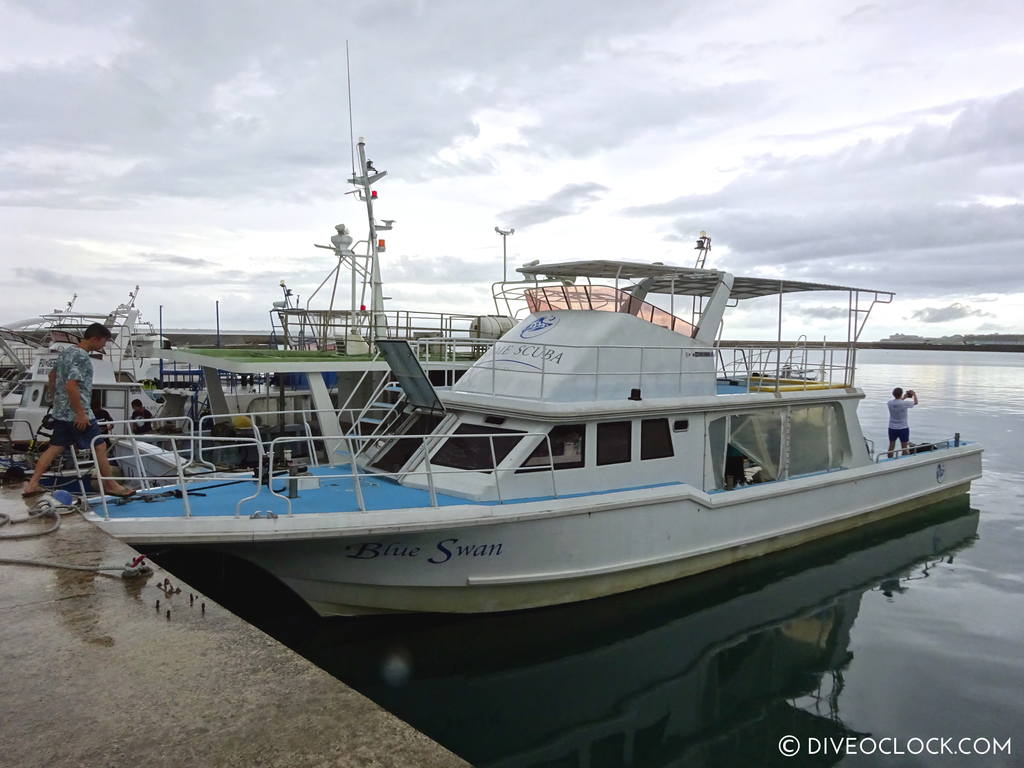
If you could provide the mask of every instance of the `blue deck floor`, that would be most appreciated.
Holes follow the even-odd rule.
[[[215,479],[207,483],[189,483],[188,500],[192,516],[205,517],[233,515],[238,500],[259,492],[255,497],[241,504],[240,515],[247,517],[256,511],[264,512],[270,510],[280,515],[289,512],[285,500],[273,495],[265,485],[258,488],[252,479],[230,482]],[[353,479],[349,477],[326,477],[320,480],[320,487],[300,490],[298,498],[290,500],[292,514],[306,514],[332,512],[350,512],[359,510]],[[413,508],[430,506],[429,491],[399,485],[390,478],[361,473],[360,482],[365,508],[372,511],[399,508]],[[173,494],[175,486],[142,491],[124,502],[108,503],[110,518],[144,517],[153,518],[184,516],[184,501]],[[321,476],[350,472],[348,465],[339,467],[314,467],[309,474]],[[437,506],[446,506],[470,503],[465,499],[437,493]],[[285,494],[288,480],[283,477],[275,478],[274,489]],[[94,506],[102,514],[102,503]]]
[[[301,489],[298,498],[291,500],[291,513],[296,514],[359,512],[359,507],[352,477],[323,477],[350,472],[348,465],[336,467],[310,467],[310,474],[322,476],[319,489]],[[212,479],[207,483],[197,482],[188,486],[188,499],[192,517],[216,517],[233,516],[238,499],[255,494],[258,488],[252,479],[230,482],[220,479]],[[429,491],[400,485],[390,478],[361,472],[359,479],[366,511],[429,507],[431,503]],[[128,500],[114,502],[108,497],[109,518],[160,518],[181,517],[185,515],[184,500],[174,495],[174,485],[139,492]],[[246,518],[258,511],[264,513],[269,510],[279,515],[288,514],[288,506],[285,500],[273,495],[263,484],[258,495],[242,504],[239,514]],[[478,502],[437,492],[436,499],[437,506],[472,504],[496,505],[495,501]],[[273,488],[284,494],[287,482],[284,477],[277,477]],[[514,500],[518,503],[555,498],[550,496]],[[102,503],[97,502],[92,506],[98,514],[103,515]],[[648,488],[680,484],[675,482],[641,486]],[[559,498],[570,498],[594,494],[560,494]],[[629,489],[613,489],[594,493],[610,493]]]
[[[749,391],[745,381],[738,382],[735,380],[722,380],[720,379],[716,381],[717,390],[716,394],[720,395],[729,394],[745,394]]]

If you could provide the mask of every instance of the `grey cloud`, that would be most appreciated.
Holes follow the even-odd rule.
[[[795,313],[811,317],[826,319],[843,319],[847,318],[849,310],[845,307],[807,306],[803,306],[795,308]]]
[[[952,202],[970,201],[977,195],[1024,197],[1018,166],[1024,163],[1024,143],[1021,139],[1019,114],[1024,113],[1024,88],[993,99],[976,100],[965,105],[950,125],[923,125],[897,137],[881,141],[864,140],[832,154],[788,158],[771,155],[749,159],[745,164],[749,169],[717,193],[693,195],[626,209],[625,214],[639,216],[659,216],[725,209],[790,209],[805,204],[819,208],[826,205],[849,206],[862,199],[904,201],[921,197]]]
[[[452,255],[441,259],[430,259],[419,257],[402,255],[395,258],[390,258],[381,267],[386,283],[413,283],[423,285],[444,285],[493,282],[501,278],[501,263],[500,258],[491,262],[469,261]]]
[[[498,217],[503,221],[518,227],[526,227],[541,224],[559,218],[579,214],[596,201],[607,191],[607,187],[594,182],[587,182],[567,185],[543,200],[530,203],[502,212]]]
[[[1019,266],[1024,247],[1024,205],[995,208],[980,205],[958,206],[865,203],[848,209],[809,210],[802,215],[768,211],[715,211],[677,219],[671,226],[686,240],[704,228],[721,248],[712,251],[710,265],[740,274],[766,274],[761,270],[782,268],[787,278],[847,284],[868,289],[894,290],[900,295],[961,295],[981,293],[1024,291],[1024,272]]]
[[[46,285],[55,285],[63,287],[75,287],[80,284],[81,280],[73,274],[67,273],[60,273],[44,268],[32,268],[18,267],[14,269],[15,275],[26,280]]]
[[[438,160],[438,151],[478,132],[473,119],[478,111],[533,103],[546,110],[590,76],[587,54],[610,38],[669,21],[681,12],[668,0],[651,2],[640,15],[609,1],[583,12],[572,2],[537,6],[467,4],[450,0],[433,3],[356,1],[343,7],[299,0],[288,7],[262,3],[258,13],[239,13],[232,5],[127,3],[95,12],[91,23],[106,24],[115,16],[121,37],[132,43],[107,62],[78,61],[74,66],[25,67],[0,71],[0,141],[14,153],[31,153],[35,147],[80,151],[96,162],[97,170],[59,183],[41,177],[34,195],[10,189],[5,199],[15,205],[100,205],[96,198],[172,196],[312,199],[335,194],[342,185],[349,157],[345,87],[345,47],[338,29],[387,30],[373,36],[372,46],[352,45],[353,104],[357,132],[371,126],[374,145],[388,148],[377,167],[397,167],[406,178],[425,179],[441,174],[493,173],[493,157]],[[555,114],[537,143],[563,151],[580,145],[607,145],[607,139],[578,140]],[[72,18],[81,24],[90,19],[76,4],[50,0],[44,4],[25,3],[23,8],[45,20]],[[605,95],[591,93],[587,116],[624,124],[629,108],[608,109]],[[131,167],[114,172],[102,168],[104,162],[133,158]],[[653,118],[660,96],[638,115]],[[444,40],[444,56],[436,55],[437,40]],[[381,71],[401,72],[401,77],[382,77]]]
[[[990,313],[975,309],[960,303],[954,303],[945,307],[927,307],[912,313],[911,317],[926,323],[940,323],[975,316],[982,316],[991,317]]]
[[[542,123],[523,131],[531,145],[540,151],[559,152],[579,156],[641,140],[649,131],[670,130],[681,140],[692,141],[715,134],[731,119],[755,120],[776,108],[769,82],[756,80],[692,87],[657,88],[632,80],[633,72],[612,74],[606,89],[614,98],[579,87],[575,82],[567,83],[565,89],[553,89],[550,94],[529,95],[544,116]]]
[[[858,7],[844,15],[841,20],[841,24],[852,24],[869,23],[875,21],[881,16],[883,12],[877,5],[871,4],[865,4]]]
[[[1024,203],[994,207],[977,202],[988,197],[1024,198],[1019,169],[1024,162],[1024,143],[1017,129],[1024,106],[1024,89],[968,103],[949,125],[924,125],[898,137],[880,141],[863,141],[837,152],[815,157],[783,158],[772,156],[751,159],[750,169],[715,194],[693,195],[626,210],[628,215],[672,217],[668,236],[685,243],[703,228],[731,251],[716,264],[743,273],[782,266],[793,279],[825,279],[912,295],[940,294],[945,296],[1024,290],[1024,272],[1018,268],[1024,247]]]
[[[158,262],[187,267],[207,267],[216,266],[215,263],[203,258],[187,257],[173,254],[155,253],[139,253],[138,256],[146,263]]]

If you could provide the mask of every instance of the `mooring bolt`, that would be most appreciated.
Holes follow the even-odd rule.
[[[149,575],[153,572],[151,567],[145,561],[145,556],[139,555],[134,558],[125,564],[121,572],[122,578],[132,578]]]

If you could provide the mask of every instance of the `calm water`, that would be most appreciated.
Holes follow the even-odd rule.
[[[865,432],[879,443],[885,441],[886,399],[893,386],[916,389],[922,405],[911,412],[912,441],[960,434],[985,444],[984,478],[974,484],[970,500],[941,505],[892,524],[693,579],[579,605],[486,617],[379,617],[325,620],[256,618],[256,622],[340,678],[477,766],[596,766],[917,765],[1024,765],[1024,512],[1024,459],[1019,431],[1024,425],[1024,354],[867,351],[859,355],[859,383],[868,396],[859,409]],[[899,739],[904,752],[922,749],[912,738],[1013,737],[1012,756],[806,755],[809,748],[824,752],[824,739],[846,736]],[[800,753],[791,759],[780,755],[778,741],[787,734],[799,739]]]

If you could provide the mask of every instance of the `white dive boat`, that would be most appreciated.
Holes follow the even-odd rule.
[[[87,516],[110,534],[142,548],[206,547],[248,560],[280,579],[323,616],[395,611],[490,612],[572,602],[644,587],[795,546],[967,492],[981,472],[981,446],[946,437],[907,455],[874,454],[855,416],[863,392],[854,386],[856,340],[874,303],[891,301],[892,293],[821,284],[733,276],[719,271],[604,260],[520,267],[526,280],[517,285],[530,310],[450,387],[434,390],[405,341],[376,341],[398,380],[377,391],[367,407],[382,410],[372,427],[341,414],[349,429],[274,440],[258,449],[269,455],[256,471],[211,483],[184,477],[177,488],[142,491],[140,499],[117,505],[98,499]],[[779,295],[800,291],[841,291],[849,294],[850,330],[845,347],[788,349],[779,341],[762,349],[727,349],[716,342],[725,309],[738,300]],[[286,451],[316,442],[307,466],[275,470]],[[204,450],[216,449],[215,438],[197,437]],[[656,294],[668,310],[645,301]],[[685,303],[689,321],[674,311]]]
[[[122,378],[130,378],[136,381],[155,381],[159,376],[161,350],[169,347],[167,340],[160,335],[152,323],[142,320],[140,310],[135,306],[140,286],[135,286],[127,301],[118,305],[110,312],[82,312],[74,309],[77,293],[68,303],[65,309],[7,323],[0,331],[16,333],[20,338],[9,345],[14,349],[6,357],[14,353],[30,368],[33,359],[49,347],[77,343],[86,327],[95,322],[105,325],[112,333],[104,354]],[[29,340],[34,340],[42,350],[27,348]]]

